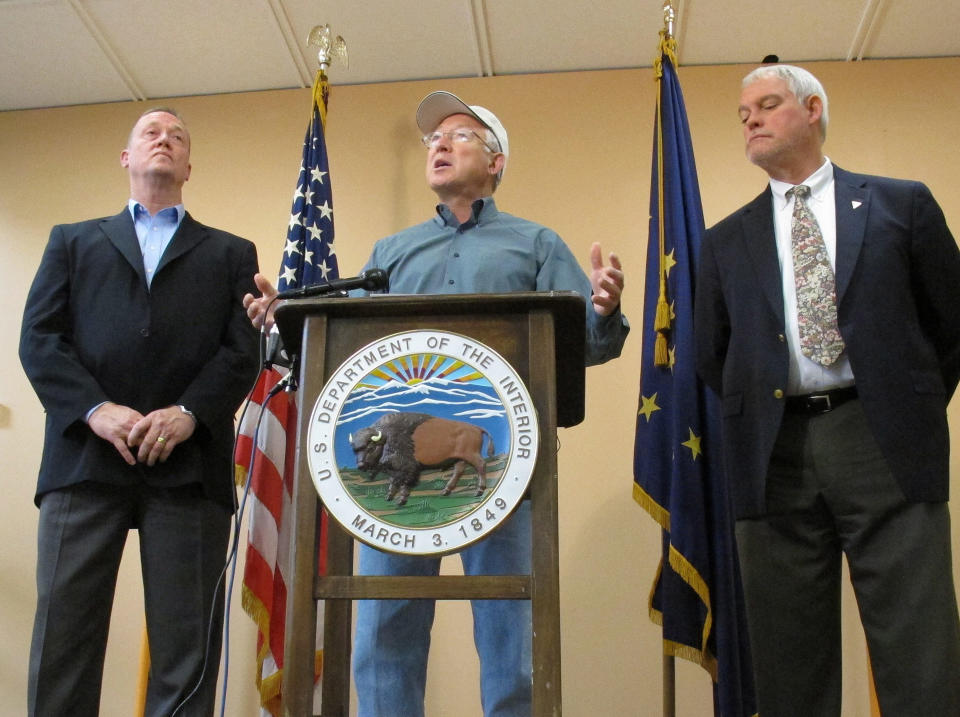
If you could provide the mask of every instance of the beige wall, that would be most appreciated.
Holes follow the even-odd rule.
[[[341,275],[356,274],[377,238],[429,216],[434,201],[423,180],[423,153],[412,118],[417,102],[431,89],[446,88],[494,109],[510,131],[513,153],[498,199],[501,208],[551,226],[562,235],[585,264],[592,240],[619,252],[628,273],[624,309],[635,325],[621,360],[587,371],[587,422],[560,435],[560,496],[564,706],[571,717],[659,714],[661,701],[659,630],[647,619],[647,596],[658,558],[658,530],[631,498],[633,434],[638,384],[654,87],[650,69],[334,87],[327,130]],[[24,299],[51,224],[117,212],[127,197],[126,177],[117,160],[128,130],[145,105],[122,103],[0,114],[0,334],[9,337],[0,350],[0,440],[6,499],[0,505],[0,570],[3,603],[0,654],[0,702],[9,715],[25,711],[25,669],[33,611],[36,514],[32,501],[44,415],[19,366],[15,347]],[[960,100],[942,79],[960,74],[960,58],[815,64],[809,67],[823,80],[832,100],[827,154],[840,165],[853,170],[925,179],[939,200],[956,235],[960,230],[960,143],[956,141]],[[309,107],[307,89],[173,100],[194,134],[193,175],[185,190],[186,205],[198,219],[256,240],[265,272],[276,274]],[[680,73],[694,139],[706,220],[710,225],[761,191],[766,177],[744,160],[735,107],[744,66],[682,68]],[[446,602],[438,612],[429,682],[429,714],[470,717],[479,713],[468,605]],[[132,715],[142,626],[141,597],[134,534],[122,570],[106,670],[103,715]],[[237,585],[232,618],[228,715],[256,715],[252,679],[253,625],[240,610]],[[849,592],[846,605],[847,657],[845,716],[868,715],[863,639]],[[678,666],[678,715],[709,714],[710,682],[701,670],[681,661]],[[957,495],[959,470],[955,449],[952,488]],[[955,576],[958,571],[958,530],[954,528]],[[960,417],[956,400],[950,413],[955,427]]]

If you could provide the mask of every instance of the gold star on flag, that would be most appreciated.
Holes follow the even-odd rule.
[[[674,256],[674,250],[671,250],[669,254],[664,255],[662,259],[663,263],[664,269],[666,276],[669,276],[670,271],[677,263]]]
[[[694,461],[701,453],[701,449],[700,444],[701,438],[695,435],[691,428],[689,431],[690,438],[681,444],[691,450]]]
[[[638,415],[643,415],[649,424],[651,414],[656,411],[661,410],[661,408],[656,403],[657,393],[654,393],[651,397],[641,396],[642,405],[638,412]]]

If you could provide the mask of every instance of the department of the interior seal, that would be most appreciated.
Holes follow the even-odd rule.
[[[335,370],[315,401],[308,425],[307,450],[311,475],[319,495],[330,514],[354,537],[376,548],[399,553],[426,555],[454,552],[490,533],[522,500],[536,464],[539,435],[537,415],[527,388],[508,362],[490,347],[463,335],[439,330],[414,330],[386,336],[359,349]]]

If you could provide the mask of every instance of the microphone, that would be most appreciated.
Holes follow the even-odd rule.
[[[363,272],[357,277],[338,279],[277,293],[276,300],[301,299],[342,291],[347,291],[355,289],[363,289],[370,291],[386,289],[388,285],[388,274],[380,268],[372,268]]]

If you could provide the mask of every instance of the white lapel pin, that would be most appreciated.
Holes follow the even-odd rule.
[[[852,200],[851,203],[853,209],[855,209],[859,208],[862,204],[862,202],[857,200]]]

